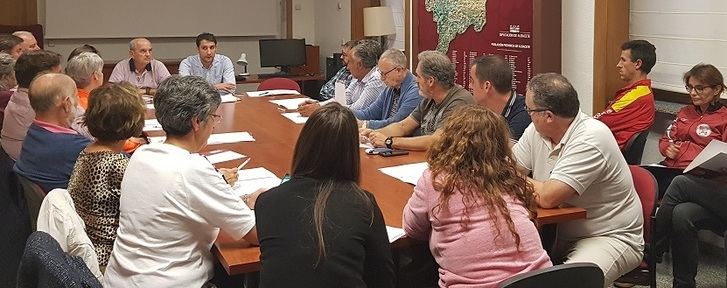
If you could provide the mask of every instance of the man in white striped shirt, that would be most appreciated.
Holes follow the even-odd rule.
[[[381,78],[380,72],[377,66],[378,59],[382,53],[381,45],[376,40],[364,39],[352,48],[350,56],[348,60],[347,67],[354,79],[351,82],[346,89],[346,105],[352,110],[362,110],[366,108],[375,101],[386,87]],[[320,103],[313,100],[308,100],[300,105],[298,109],[301,115],[308,116],[321,106],[334,101],[334,99],[330,99]]]

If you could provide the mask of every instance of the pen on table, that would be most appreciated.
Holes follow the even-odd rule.
[[[237,168],[238,171],[242,169],[243,167],[244,169],[244,166],[250,162],[251,158],[246,159],[242,164],[240,164]]]
[[[267,91],[266,92],[262,92],[258,95],[263,96],[268,95],[271,93]]]

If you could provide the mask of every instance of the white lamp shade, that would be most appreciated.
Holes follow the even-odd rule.
[[[395,34],[396,33],[394,23],[392,7],[381,6],[379,7],[369,7],[363,9],[364,19],[364,36],[379,36]]]
[[[246,53],[241,53],[240,58],[236,61],[238,65],[245,66],[249,63],[248,62],[246,58]]]

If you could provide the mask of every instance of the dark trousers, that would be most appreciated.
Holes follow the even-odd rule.
[[[659,190],[658,193],[658,199],[662,198],[666,192],[667,189],[672,181],[675,177],[683,174],[683,169],[662,167],[648,166],[640,166],[652,173],[657,181]]]
[[[727,184],[689,175],[681,175],[674,178],[661,201],[661,204],[656,215],[655,228],[655,239],[657,243],[657,254],[671,241],[674,280],[672,286],[676,288],[687,287],[695,287],[695,280],[698,264],[698,246],[697,231],[704,230],[723,231],[727,220]]]

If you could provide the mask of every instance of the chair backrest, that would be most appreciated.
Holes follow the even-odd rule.
[[[15,173],[22,187],[24,196],[26,200],[27,205],[30,218],[30,223],[32,228],[32,232],[36,230],[37,219],[40,208],[44,198],[45,198],[45,192],[36,184],[22,175]]]
[[[278,77],[279,78],[272,78],[265,80],[261,83],[259,85],[257,89],[259,91],[266,90],[283,89],[294,90],[300,93],[301,89],[298,83],[290,79],[286,78],[282,78]]]
[[[551,288],[599,288],[604,286],[604,276],[602,270],[596,265],[592,263],[568,263],[566,264],[558,265],[538,270],[524,273],[514,276],[500,283],[498,287],[503,288],[524,288],[528,287]]]
[[[16,287],[17,272],[28,236],[32,233],[27,204],[20,184],[15,173],[12,169],[14,162],[5,152],[0,146],[0,287]]]
[[[64,253],[54,238],[46,233],[41,231],[36,231],[31,234],[27,242],[17,277],[17,287],[21,288],[30,287],[102,287],[100,282],[88,269],[84,263],[80,258],[68,255]]]
[[[639,133],[633,135],[626,144],[622,153],[624,157],[629,165],[637,165],[641,164],[641,161],[649,130],[646,130]]]
[[[648,243],[651,239],[652,228],[653,224],[652,221],[657,205],[658,184],[654,176],[646,169],[635,165],[629,165],[635,189],[641,202],[642,209],[644,220],[643,231],[644,229],[644,240]]]
[[[73,200],[67,190],[57,188],[48,193],[42,203],[38,216],[37,230],[50,234],[56,240],[63,251],[73,256],[80,257],[86,264],[89,270],[98,278],[102,277],[99,267],[99,261],[92,242],[86,233],[85,224],[82,219],[77,213],[74,205]]]

